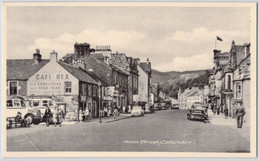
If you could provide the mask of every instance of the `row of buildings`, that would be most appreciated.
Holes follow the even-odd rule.
[[[228,116],[234,119],[237,105],[238,102],[242,102],[245,108],[246,113],[245,117],[247,121],[247,125],[249,125],[250,107],[250,65],[251,63],[250,58],[251,54],[250,49],[250,43],[246,43],[242,45],[236,45],[234,41],[232,41],[231,47],[229,52],[221,52],[221,50],[214,50],[214,66],[211,74],[209,80],[209,93],[207,97],[210,102],[215,104],[219,109],[220,107],[220,112],[224,113],[224,109],[228,109]]]
[[[179,109],[189,109],[194,102],[199,102],[205,105],[214,104],[217,109],[218,107],[220,111],[224,116],[224,110],[227,109],[228,111],[228,115],[230,118],[234,118],[237,105],[238,102],[242,102],[245,108],[246,112],[245,119],[249,121],[250,111],[250,54],[250,42],[242,45],[236,45],[234,41],[232,41],[230,52],[222,52],[219,50],[214,49],[214,66],[209,76],[209,83],[202,89],[195,87],[190,88],[183,91],[179,90],[178,97]]]
[[[188,88],[183,91],[180,90],[182,89],[179,89],[178,94],[178,99],[179,109],[187,109],[191,108],[192,105],[196,102],[203,103],[204,105],[207,101],[208,100],[204,100],[204,93],[208,93],[208,89],[206,85],[204,88],[205,89],[199,89],[199,87],[196,87]]]
[[[7,97],[22,96],[33,99],[32,106],[40,106],[39,100],[44,100],[44,105],[52,105],[52,101],[45,98],[50,98],[56,102],[58,106],[62,107],[67,115],[74,115],[80,111],[84,111],[88,107],[93,117],[98,117],[101,110],[105,107],[114,107],[115,105],[122,109],[124,108],[125,112],[129,112],[134,104],[138,104],[147,107],[153,95],[151,92],[151,64],[148,58],[146,62],[140,62],[139,58],[128,57],[125,53],[113,53],[109,46],[98,46],[92,49],[88,43],[74,43],[74,53],[70,53],[58,60],[58,54],[54,51],[50,53],[50,59],[43,59],[38,48],[31,59],[7,59]],[[149,107],[144,110],[149,111]]]

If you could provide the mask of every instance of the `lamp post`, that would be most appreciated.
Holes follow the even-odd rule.
[[[102,94],[101,83],[100,82],[98,83],[99,89],[99,123],[102,123],[101,116],[101,98]]]

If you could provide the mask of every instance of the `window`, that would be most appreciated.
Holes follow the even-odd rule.
[[[83,96],[87,95],[87,86],[86,88],[87,85],[86,84],[82,84],[82,95],[85,95]]]
[[[10,95],[17,95],[17,82],[10,82]]]
[[[227,89],[230,90],[231,90],[231,77],[232,76],[228,75],[228,82],[227,86],[228,84]]]
[[[236,85],[236,98],[242,98],[242,89],[241,82],[237,82]]]
[[[13,103],[12,100],[7,100],[7,107],[13,107]]]
[[[51,100],[49,100],[49,106],[53,106],[53,101]]]
[[[39,100],[33,100],[33,107],[38,107],[39,105]]]
[[[14,106],[20,107],[20,101],[18,100],[14,100]]]
[[[47,106],[48,104],[48,100],[44,100],[42,101],[43,105],[43,106]]]
[[[68,94],[72,92],[72,83],[70,82],[65,82],[65,93]]]
[[[88,85],[88,96],[92,96],[92,85]]]

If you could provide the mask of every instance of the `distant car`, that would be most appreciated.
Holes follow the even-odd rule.
[[[161,106],[160,103],[155,103],[154,106],[154,110],[156,111],[161,110]]]
[[[161,104],[161,109],[164,110],[168,109],[167,108],[166,103],[161,103],[160,106]]]
[[[170,109],[179,109],[179,108],[178,104],[174,104],[176,105],[172,105],[171,104]]]
[[[202,106],[197,106],[195,107],[194,107],[190,109],[189,110],[187,114],[187,119],[190,120],[194,120],[192,119],[196,120],[200,120],[204,121],[208,119],[208,117],[207,108],[206,108]]]
[[[144,109],[140,106],[134,106],[131,112],[131,116],[144,116]]]

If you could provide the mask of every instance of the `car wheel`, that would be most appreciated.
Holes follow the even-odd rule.
[[[27,124],[30,125],[33,123],[34,117],[32,114],[27,114],[27,116],[26,114],[24,118],[27,120]]]

